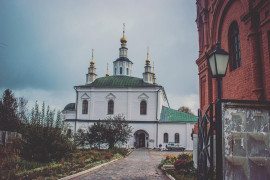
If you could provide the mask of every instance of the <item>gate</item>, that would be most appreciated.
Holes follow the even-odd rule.
[[[200,109],[198,111],[198,179],[201,180],[213,179],[213,156],[214,158],[213,151],[213,132],[214,128],[213,115],[213,104],[210,104],[207,108],[203,116],[202,113]]]

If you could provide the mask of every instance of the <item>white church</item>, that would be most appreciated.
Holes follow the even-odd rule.
[[[166,147],[167,143],[172,142],[178,143],[183,146],[188,150],[193,150],[193,143],[191,137],[192,129],[197,121],[197,117],[192,115],[175,110],[169,108],[168,100],[163,86],[157,84],[154,69],[150,66],[149,52],[147,52],[147,57],[142,78],[132,77],[133,63],[128,57],[127,39],[125,37],[125,31],[123,31],[123,36],[120,40],[121,46],[119,49],[119,57],[113,63],[113,75],[109,77],[108,68],[105,77],[97,78],[96,70],[92,51],[92,59],[86,75],[86,84],[74,87],[76,94],[76,103],[71,103],[66,106],[63,111],[65,122],[71,131],[75,132],[79,129],[86,129],[99,120],[105,119],[107,117],[122,114],[133,130],[132,135],[125,147],[134,148],[139,148],[143,147],[150,148],[156,148],[160,146]]]

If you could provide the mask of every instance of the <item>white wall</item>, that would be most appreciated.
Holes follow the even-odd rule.
[[[162,105],[164,105],[164,101],[160,90],[159,95],[159,105],[157,99],[157,90],[160,88],[154,87],[152,88],[98,88],[82,89],[78,89],[77,119],[92,120],[97,120],[106,118],[109,115],[107,114],[108,108],[108,102],[110,99],[114,100],[114,115],[119,114],[123,114],[127,120],[138,121],[155,121],[157,117],[159,117]],[[140,102],[144,99],[147,103],[147,115],[140,115]],[[82,114],[82,102],[85,98],[89,102],[88,109],[88,114]],[[156,114],[158,109],[158,116]],[[157,105],[159,106],[157,110]]]
[[[134,133],[139,130],[143,130],[144,131],[149,135],[148,138],[148,148],[154,148],[156,144],[156,127],[157,127],[156,123],[129,123],[129,124],[132,128],[132,136],[129,140],[126,146],[129,148],[133,148],[134,146],[135,139],[134,137]],[[81,129],[85,130],[90,126],[94,124],[93,122],[78,122],[77,120],[76,126],[76,130]],[[75,122],[66,122],[66,124],[68,127],[68,129],[71,129],[74,133],[75,129]],[[153,141],[150,141],[151,140]]]
[[[186,147],[186,150],[192,150],[193,148],[193,143],[190,135],[191,135],[193,124],[187,123],[159,123],[158,128],[158,140],[159,138],[158,145],[162,143],[162,147],[166,147],[166,143],[164,143],[164,138],[163,140],[164,134],[164,133],[168,133],[168,142],[175,142],[175,133],[179,133],[180,137],[180,145]]]
[[[191,130],[187,129],[193,126],[188,123],[187,124],[177,123],[160,123],[157,125],[157,123],[129,123],[129,124],[132,128],[132,136],[129,140],[126,147],[130,148],[134,147],[135,138],[134,137],[134,133],[139,130],[143,130],[149,135],[148,140],[148,148],[152,148],[157,147],[162,143],[162,147],[166,147],[166,143],[163,142],[163,137],[164,133],[168,133],[169,137],[169,141],[167,142],[173,142],[175,141],[174,137],[175,133],[179,133],[180,137],[180,145],[186,147],[186,150],[193,150],[193,144],[192,140],[190,136]],[[76,125],[76,129],[82,129],[86,130],[87,128],[93,124],[93,122],[79,122],[77,121]],[[67,122],[68,127],[74,132],[75,130],[75,122]],[[157,138],[157,132],[158,134],[158,141]],[[158,133],[157,131],[157,127],[158,125]]]
[[[74,111],[67,111],[63,112],[64,115],[64,119],[75,119],[76,117],[76,112]]]

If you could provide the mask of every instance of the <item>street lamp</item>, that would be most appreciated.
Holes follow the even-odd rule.
[[[208,59],[212,75],[212,77],[217,79],[217,88],[218,100],[222,99],[222,79],[226,74],[229,57],[229,53],[220,48],[220,42],[216,42],[216,47],[210,55]],[[216,103],[219,101],[216,101],[215,111],[216,121],[215,125],[216,124],[215,128],[216,132],[216,178],[219,179],[223,179],[223,172],[222,146],[222,120],[220,110],[219,112],[220,107],[220,103]],[[210,143],[213,142],[213,138],[212,140],[211,138]],[[213,154],[213,152],[210,153]]]
[[[209,62],[210,67],[212,75],[212,77],[217,79],[217,89],[218,99],[221,99],[222,97],[222,90],[221,86],[222,78],[223,77],[226,75],[227,68],[229,57],[229,53],[228,53],[224,50],[220,48],[220,42],[216,42],[216,47],[210,55],[208,60]]]

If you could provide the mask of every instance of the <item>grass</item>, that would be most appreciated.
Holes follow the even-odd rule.
[[[122,150],[120,155],[115,149],[113,152],[109,150],[99,150],[101,151],[93,150],[78,150],[77,152],[70,154],[69,159],[62,159],[58,162],[42,163],[25,161],[18,156],[0,159],[0,179],[43,179],[52,180],[57,179],[77,173],[91,168],[119,158],[123,157]]]

